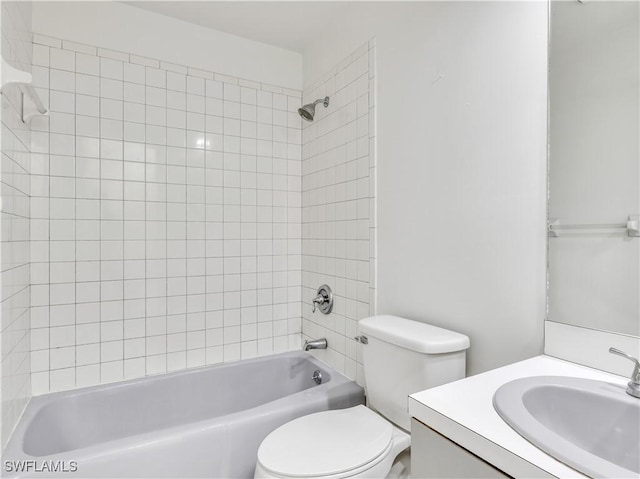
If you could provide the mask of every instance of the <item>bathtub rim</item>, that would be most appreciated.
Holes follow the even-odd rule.
[[[352,381],[347,378],[320,361],[311,354],[303,351],[290,351],[251,358],[186,368],[168,372],[160,373],[156,373],[144,376],[88,386],[68,389],[31,396],[29,403],[35,400],[39,400],[46,397],[53,400],[59,397],[68,396],[78,396],[88,394],[99,390],[108,389],[116,389],[145,382],[153,382],[180,376],[185,376],[208,370],[227,368],[242,363],[246,364],[262,362],[269,359],[296,357],[307,359],[316,364],[319,368],[326,369],[331,381],[334,373],[342,376],[348,381]]]

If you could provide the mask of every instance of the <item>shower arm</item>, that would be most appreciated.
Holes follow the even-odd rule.
[[[329,102],[329,96],[325,96],[327,97],[316,99],[313,103],[314,106],[320,103],[322,103],[326,109],[327,106],[328,108]]]

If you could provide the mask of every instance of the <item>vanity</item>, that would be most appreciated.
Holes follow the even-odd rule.
[[[497,478],[512,477],[543,478],[583,478],[588,477],[546,453],[519,434],[500,417],[493,404],[494,394],[502,385],[518,379],[541,376],[569,377],[600,381],[614,385],[624,398],[628,378],[612,374],[548,356],[542,355],[412,395],[409,399],[409,410],[412,417],[412,476],[416,478]]]

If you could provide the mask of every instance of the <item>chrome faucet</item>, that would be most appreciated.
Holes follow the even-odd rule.
[[[630,355],[624,352],[610,346],[609,352],[623,357],[630,360],[634,363],[634,369],[629,382],[626,390],[627,394],[640,399],[640,363],[637,359]]]
[[[303,348],[305,352],[314,349],[326,349],[328,345],[326,338],[321,338],[319,339],[314,340],[308,341],[310,340],[305,340]]]

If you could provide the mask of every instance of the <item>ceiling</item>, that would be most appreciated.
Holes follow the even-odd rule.
[[[301,53],[322,31],[333,19],[340,18],[346,9],[350,7],[350,2],[328,1],[268,2],[263,1],[125,1],[124,3],[198,25]]]

